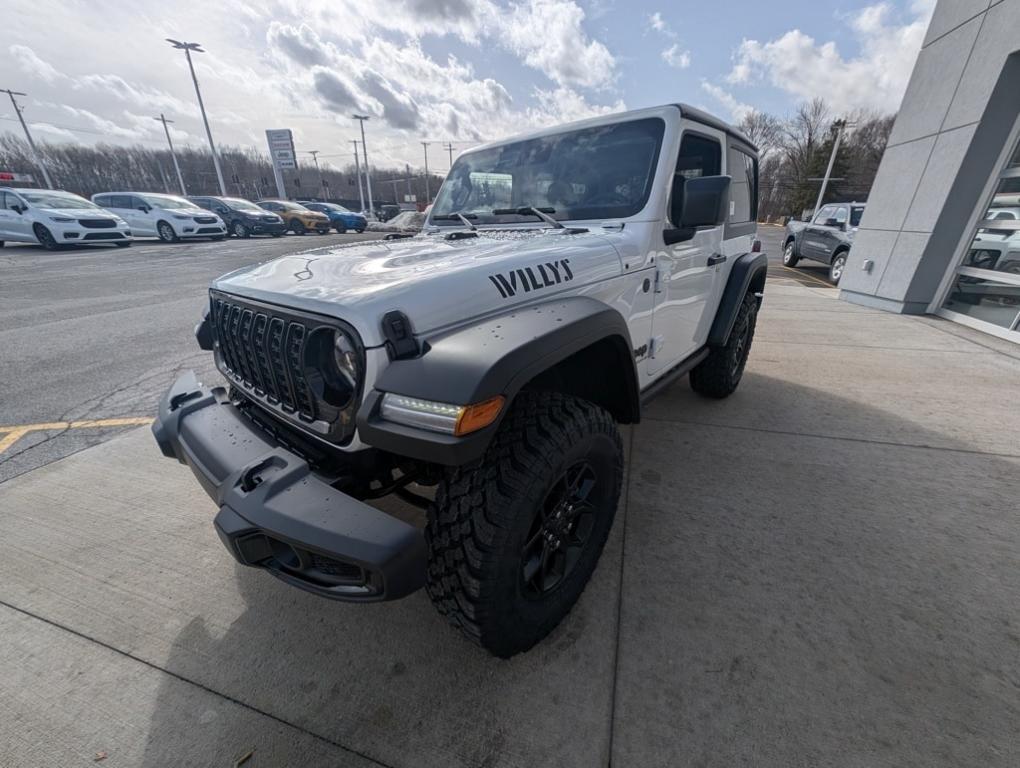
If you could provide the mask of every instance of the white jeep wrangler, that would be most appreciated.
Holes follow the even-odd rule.
[[[623,479],[623,449],[617,425],[638,423],[643,403],[687,373],[695,391],[719,399],[737,389],[750,348],[767,272],[756,234],[757,150],[744,135],[717,119],[680,104],[593,119],[473,149],[455,162],[420,236],[311,250],[225,275],[211,285],[209,310],[195,331],[202,349],[211,350],[229,388],[206,388],[186,373],[164,395],[153,431],[164,454],[186,463],[219,506],[214,527],[234,558],[318,595],[351,602],[397,599],[425,586],[438,609],[469,638],[500,657],[524,651],[548,634],[569,611],[592,574],[613,522]],[[426,510],[423,527],[364,502],[391,493]]]

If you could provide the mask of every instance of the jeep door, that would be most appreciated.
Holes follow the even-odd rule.
[[[714,227],[699,227],[690,240],[670,245],[662,245],[657,257],[652,335],[647,371],[651,375],[667,370],[695,352],[705,342],[702,319],[710,309],[720,276],[723,228],[721,224]],[[685,122],[674,174],[684,180],[721,175],[726,136],[721,132],[703,125]],[[678,227],[680,222],[665,221],[663,230]],[[678,205],[670,204],[669,209],[679,209]],[[657,243],[665,243],[660,233]]]

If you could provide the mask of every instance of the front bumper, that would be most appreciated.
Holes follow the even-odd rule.
[[[220,507],[213,524],[232,557],[242,564],[262,568],[294,586],[333,599],[362,602],[398,599],[424,585],[426,554],[421,530],[340,492],[312,472],[306,462],[259,431],[229,401],[223,388],[205,388],[191,371],[181,376],[164,395],[152,431],[164,455],[188,465],[205,490]]]
[[[282,220],[278,222],[255,221],[253,222],[244,222],[252,234],[282,234],[287,231],[286,225]]]

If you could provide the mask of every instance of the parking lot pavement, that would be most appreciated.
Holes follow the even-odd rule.
[[[342,235],[190,241],[172,244],[143,240],[124,250],[105,246],[49,252],[35,246],[0,247],[0,482],[106,439],[124,429],[120,427],[37,429],[39,424],[152,416],[159,396],[182,369],[193,368],[209,378],[214,375],[210,356],[197,349],[192,331],[201,315],[209,282],[221,274],[286,253],[380,237],[376,234]],[[30,427],[11,444],[3,444],[13,433],[4,427]]]
[[[835,291],[778,278],[769,285],[749,368],[738,392],[725,402],[696,398],[682,382],[658,399],[632,433],[627,491],[596,576],[565,623],[533,651],[504,662],[487,657],[448,628],[421,592],[397,603],[352,606],[322,601],[232,562],[211,529],[214,508],[186,469],[162,458],[144,428],[0,484],[0,633],[0,752],[32,765],[68,765],[107,751],[106,766],[226,765],[255,749],[246,765],[561,766],[1014,766],[1020,763],[1020,525],[1015,514],[1020,411],[985,408],[985,403],[1017,400],[1020,359],[1015,347],[939,320],[896,317],[837,301]]]

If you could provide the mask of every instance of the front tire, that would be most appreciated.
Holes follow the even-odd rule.
[[[548,635],[571,610],[595,568],[613,522],[623,479],[623,449],[616,423],[607,411],[585,400],[560,394],[524,391],[518,395],[482,459],[449,471],[439,486],[425,532],[429,555],[426,589],[436,608],[465,636],[494,655],[505,658],[527,650]]]
[[[33,227],[34,233],[39,243],[44,249],[52,251],[58,249],[59,245],[53,235],[44,225],[36,223]]]
[[[791,240],[784,248],[783,259],[783,265],[791,268],[796,266],[800,259],[798,255],[796,255],[794,241]]]
[[[168,222],[160,220],[157,225],[157,233],[160,240],[166,243],[175,243],[179,241],[179,238],[172,226]]]
[[[118,248],[126,248],[132,245],[132,241],[118,241],[113,244]]]
[[[246,239],[250,237],[250,232],[247,226],[242,221],[236,221],[232,227],[232,232],[235,237],[243,239]]]
[[[705,396],[720,399],[727,397],[735,391],[742,377],[755,332],[758,307],[757,299],[752,293],[748,293],[742,302],[728,340],[725,346],[712,349],[708,357],[692,370],[689,377],[691,387],[696,392]]]
[[[304,235],[306,232],[306,227],[301,221],[297,219],[293,219],[290,223],[289,227],[295,235]]]
[[[829,272],[829,280],[834,285],[838,285],[845,270],[848,256],[848,252],[844,251],[836,254],[831,262]]]
[[[336,233],[341,234],[346,234],[347,230],[346,226],[342,223],[337,223],[335,226]]]

